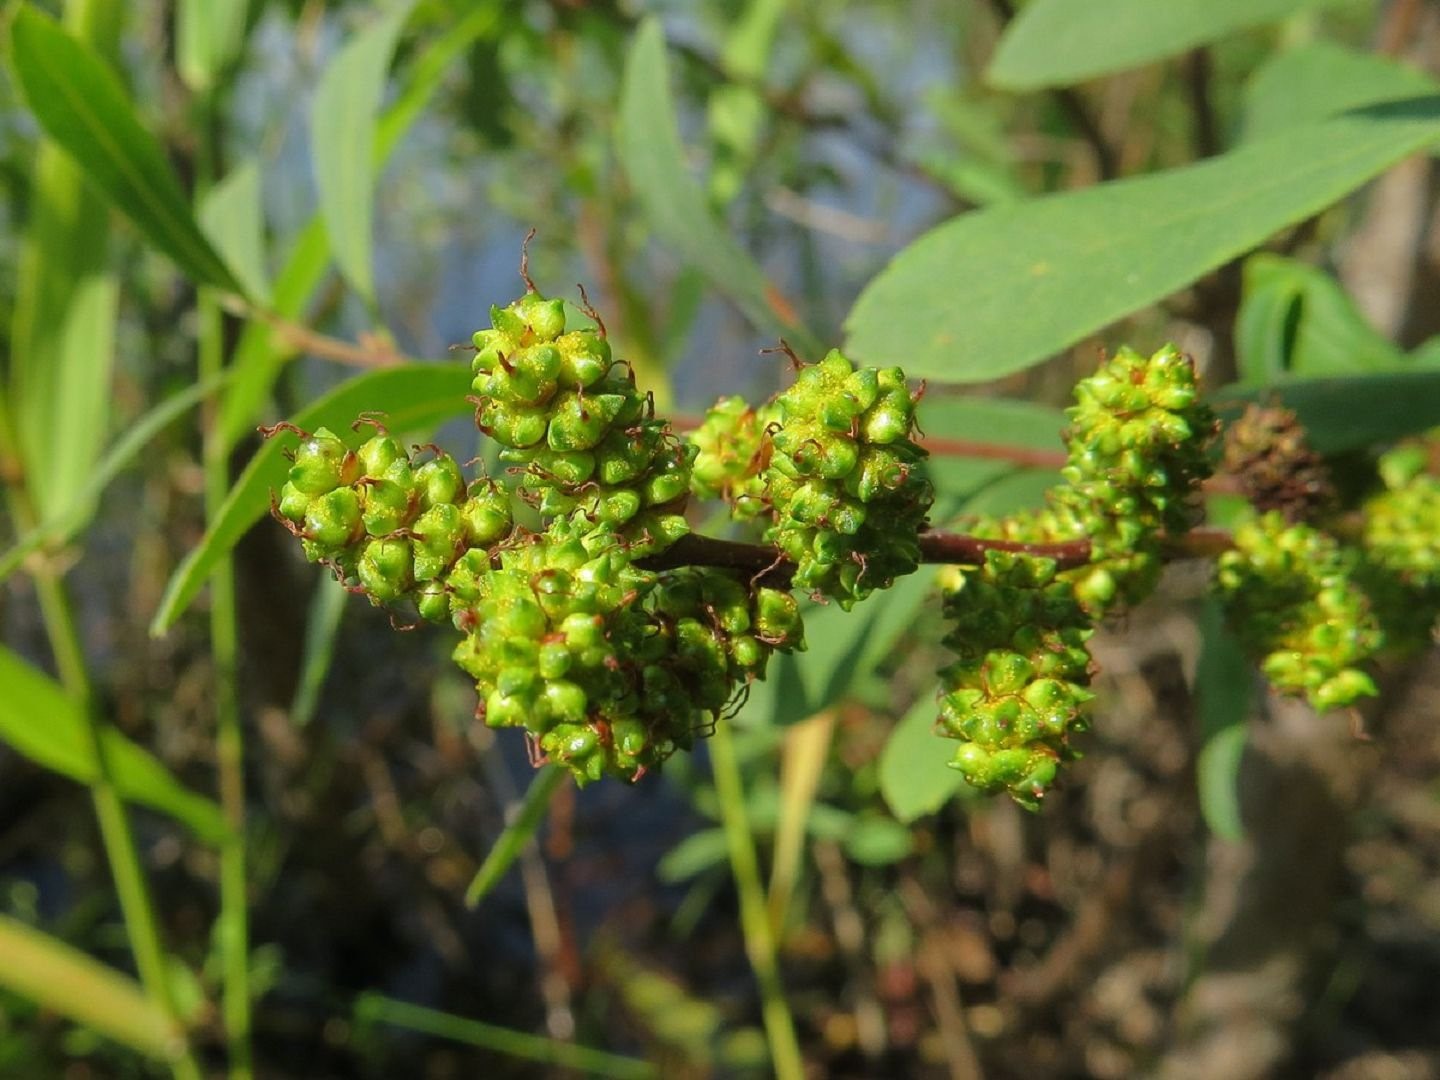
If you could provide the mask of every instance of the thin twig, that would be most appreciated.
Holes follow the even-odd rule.
[[[371,368],[396,365],[412,359],[378,336],[369,336],[360,343],[353,343],[321,333],[311,328],[288,319],[272,311],[252,304],[237,296],[227,295],[221,304],[227,312],[238,317],[259,320],[270,326],[274,334],[286,344],[300,351],[349,366]]]

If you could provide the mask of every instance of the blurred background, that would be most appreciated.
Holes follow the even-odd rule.
[[[1325,57],[1384,63],[1422,92],[1440,66],[1440,7],[1404,0],[1285,4],[1173,56],[1067,86],[1016,93],[983,78],[1014,11],[1009,0],[610,2],[606,0],[418,0],[385,49],[374,29],[397,8],[364,0],[250,0],[208,45],[186,38],[208,6],[141,1],[44,5],[113,66],[216,243],[276,318],[224,311],[126,220],[75,195],[73,218],[40,212],[54,166],[15,76],[0,81],[0,326],[12,395],[74,404],[18,422],[26,482],[42,503],[51,465],[82,490],[105,447],[216,368],[204,355],[257,354],[266,373],[245,408],[188,410],[157,427],[72,524],[0,584],[0,643],[38,672],[63,673],[44,585],[63,578],[93,706],[195,792],[214,793],[226,770],[222,700],[243,732],[243,850],[255,1075],[280,1077],[620,1075],[643,1059],[663,1077],[767,1075],[761,997],[747,955],[721,803],[704,746],[637,784],[559,790],[532,847],[474,911],[461,898],[533,776],[522,738],[473,724],[474,696],[443,631],[395,632],[385,613],[332,587],[267,517],[234,548],[233,650],[216,650],[209,592],[159,637],[149,631],[168,581],[259,444],[254,425],[289,416],[362,370],[406,357],[438,362],[521,290],[520,242],[533,227],[529,271],[542,290],[578,301],[582,281],[622,355],[674,413],[696,416],[721,392],[765,398],[788,376],[775,341],[662,239],[628,169],[645,138],[616,138],[626,67],[642,18],[659,16],[678,131],[707,206],[761,269],[785,311],[828,347],[863,286],[912,240],[954,214],[1169,168],[1217,154],[1304,109]],[[816,610],[807,654],[777,667],[734,720],[745,813],[768,886],[782,988],[812,1077],[1440,1077],[1440,673],[1431,657],[1387,672],[1363,730],[1266,696],[1203,605],[1207,568],[1181,563],[1154,599],[1096,637],[1099,699],[1084,755],[1038,814],[959,790],[929,729],[942,627],[930,569],[851,614]],[[928,433],[1056,452],[1069,388],[1107,345],[1180,343],[1215,388],[1243,373],[1277,297],[1306,296],[1280,320],[1286,347],[1421,352],[1440,325],[1436,163],[1423,155],[1168,299],[1015,376],[959,390],[933,387],[921,419]],[[89,792],[7,736],[0,738],[0,912],[126,972],[135,970]],[[225,1062],[222,856],[191,828],[142,805],[130,815],[178,1000],[207,1076]],[[371,287],[296,259],[317,219],[316,147],[350,131],[316,93],[349,44],[381,49],[380,116],[404,115],[376,143]],[[115,1041],[9,990],[0,992],[0,1077],[138,1077],[164,1071]],[[95,284],[103,358],[40,390],[23,345],[44,338],[45,288],[58,279]],[[932,471],[944,515],[1003,511],[1033,503],[1055,476],[1051,460],[938,459]],[[463,414],[437,437],[463,460],[485,450]],[[556,1065],[554,1045],[574,1042],[634,1060]],[[13,501],[0,533],[6,550],[31,529]],[[365,100],[359,81],[333,89],[328,106]]]

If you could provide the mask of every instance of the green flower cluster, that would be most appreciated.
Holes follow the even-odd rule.
[[[1057,575],[1055,560],[991,550],[982,566],[962,569],[959,588],[945,596],[944,607],[953,627],[944,641],[960,658],[942,671],[939,731],[961,742],[951,763],[971,785],[987,793],[1007,789],[1017,803],[1036,810],[1051,785],[1061,762],[1073,756],[1068,736],[1086,727],[1081,708],[1090,700],[1090,658],[1085,643],[1093,632],[1090,618],[1078,603],[1073,586]]]
[[[618,376],[602,331],[566,331],[563,305],[531,290],[510,306],[492,309],[492,328],[475,334],[476,424],[504,447],[500,456],[522,473],[517,492],[535,504],[546,526],[537,531],[514,524],[510,492],[488,478],[467,486],[458,463],[436,448],[412,455],[382,429],[354,450],[330,430],[302,433],[288,481],[276,500],[276,513],[301,540],[309,558],[331,564],[344,584],[387,606],[409,600],[426,620],[451,622],[463,635],[454,658],[476,681],[481,703],[476,713],[492,726],[524,728],[540,757],[562,764],[583,784],[606,774],[633,780],[691,741],[766,669],[771,653],[804,648],[799,606],[790,591],[760,587],[732,571],[694,567],[654,570],[643,563],[689,531],[682,513],[689,495],[694,447],[677,439],[635,388],[630,371]]]
[[[633,780],[680,748],[689,748],[696,734],[735,697],[737,687],[763,674],[772,650],[804,647],[798,607],[790,594],[770,589],[751,591],[724,571],[690,568],[660,573],[637,567],[628,544],[616,532],[596,527],[581,511],[553,521],[543,534],[522,534],[489,557],[483,552],[469,551],[451,574],[456,625],[469,632],[454,652],[457,663],[476,680],[481,702],[478,712],[490,726],[525,728],[545,757],[570,769],[582,784],[606,774]]]
[[[1147,357],[1123,347],[1094,374],[1078,382],[1065,436],[1069,457],[1062,473],[1066,482],[1050,490],[1043,510],[975,522],[969,529],[978,536],[1030,543],[1049,543],[1089,539],[1092,559],[1084,566],[1061,575],[1073,583],[1080,604],[1098,618],[1121,606],[1138,604],[1154,590],[1163,567],[1161,544],[1163,531],[1178,534],[1190,529],[1201,484],[1212,472],[1206,451],[1218,425],[1212,412],[1200,399],[1192,363],[1170,345]]]
[[[691,477],[691,491],[698,499],[726,501],[736,519],[745,520],[768,514],[771,508],[764,474],[771,454],[768,426],[778,419],[778,409],[770,402],[756,410],[738,395],[720,398],[707,412],[703,422],[687,436],[696,450]]]
[[[764,537],[795,564],[794,585],[836,599],[843,609],[917,568],[921,559],[917,537],[933,500],[933,491],[919,468],[926,454],[914,441],[914,401],[900,368],[855,368],[839,351],[833,350],[820,362],[802,369],[795,383],[774,400],[778,418],[771,437],[771,454],[763,475],[774,518]]]
[[[1216,589],[1231,627],[1249,652],[1260,657],[1260,668],[1274,687],[1284,693],[1304,696],[1318,712],[1344,707],[1377,692],[1372,679],[1357,666],[1371,658],[1384,642],[1368,597],[1355,580],[1357,554],[1344,548],[1331,536],[1309,525],[1288,523],[1279,511],[1271,511],[1241,523],[1234,529],[1234,548],[1222,554],[1217,563]]]
[[[1440,611],[1440,479],[1428,470],[1432,449],[1427,443],[1406,443],[1381,456],[1378,470],[1386,489],[1366,501],[1362,507],[1364,521],[1361,544],[1364,560],[1359,573],[1385,631],[1386,646],[1398,652],[1414,652],[1432,643],[1435,624]]]
[[[1077,592],[1085,605],[1100,614],[1118,604],[1137,604],[1153,591],[1162,569],[1160,546],[1162,532],[1183,533],[1193,524],[1198,487],[1212,472],[1206,450],[1217,426],[1213,413],[1200,399],[1193,364],[1168,344],[1149,358],[1123,347],[1095,374],[1078,382],[1066,437],[1070,461],[1062,472],[1068,483],[1057,489],[1051,503],[1061,533],[1090,538],[1093,562],[1075,575]]]
[[[520,490],[547,519],[578,511],[633,543],[636,555],[659,552],[689,530],[682,513],[689,492],[692,449],[672,434],[668,422],[654,419],[653,401],[636,390],[632,371],[617,376],[610,348],[601,331],[585,328],[567,332],[563,300],[545,298],[533,290],[505,308],[491,307],[491,328],[474,333],[473,388],[480,401],[476,424],[504,447],[500,458],[524,470]]]
[[[408,598],[423,618],[438,622],[449,618],[449,578],[452,567],[468,550],[482,550],[510,534],[513,524],[508,493],[489,480],[467,486],[457,462],[438,449],[423,463],[378,426],[377,433],[353,451],[329,429],[304,434],[275,507],[278,515],[300,539],[309,560],[331,565],[342,582],[367,593],[376,604],[392,605]]]

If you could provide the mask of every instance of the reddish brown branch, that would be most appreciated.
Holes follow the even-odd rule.
[[[661,553],[641,559],[638,565],[654,571],[690,566],[708,566],[735,570],[777,582],[788,582],[795,565],[780,557],[775,549],[767,545],[688,534]],[[959,564],[980,564],[988,551],[1007,551],[1054,559],[1061,570],[1083,566],[1092,559],[1089,539],[1050,543],[1028,543],[984,538],[934,529],[918,536],[923,563],[940,565]],[[1200,528],[1164,541],[1166,553],[1171,558],[1203,558],[1217,555],[1233,546],[1229,531],[1214,528]]]

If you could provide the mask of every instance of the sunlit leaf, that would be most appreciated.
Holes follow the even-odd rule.
[[[1245,141],[1267,138],[1289,128],[1325,119],[1344,111],[1380,102],[1440,93],[1440,85],[1421,71],[1372,52],[1359,52],[1336,43],[1320,40],[1273,53],[1246,82],[1239,137]]]
[[[1440,140],[1440,97],[1378,105],[1281,134],[1191,166],[965,214],[934,229],[904,250],[862,293],[847,320],[848,352],[857,361],[876,364],[903,362],[909,375],[951,382],[989,380],[1032,365],[1119,318],[1163,298],[1256,245],[1280,229],[1322,209],[1411,152]]]
[[[84,784],[93,782],[99,776],[82,707],[67,695],[58,684],[7,649],[0,649],[0,738],[17,751],[42,766]],[[164,812],[187,826],[200,838],[218,844],[228,833],[219,805],[187,789],[151,754],[110,727],[103,731],[103,745],[113,782],[121,798]]]
[[[244,40],[247,10],[251,0],[178,0],[176,8],[176,27],[175,42],[177,71],[190,89],[199,92],[208,90],[236,57]]]
[[[655,232],[689,263],[698,267],[714,287],[729,297],[756,328],[767,334],[786,337],[804,354],[819,353],[818,342],[735,239],[731,231],[712,216],[703,191],[687,169],[670,92],[663,31],[658,19],[647,19],[636,34],[624,69],[617,137],[621,161]]]
[[[265,259],[264,224],[260,168],[253,157],[236,166],[202,198],[198,213],[201,227],[254,300],[269,305],[272,295]]]
[[[414,0],[392,0],[383,16],[355,36],[328,65],[316,90],[311,112],[314,168],[320,208],[338,268],[358,294],[374,302],[372,255],[375,173],[372,165],[378,119],[388,73],[400,32],[414,5]]]
[[[184,1036],[134,980],[110,968],[64,942],[7,916],[0,915],[0,986],[76,1023],[98,1032],[143,1055],[164,1061],[175,1060],[184,1051]]]
[[[1334,277],[1301,261],[1261,252],[1247,260],[1244,272],[1244,287],[1235,333],[1237,364],[1243,382],[1260,384],[1287,374],[1309,376],[1351,375],[1403,367],[1404,354],[1368,322]]]
[[[1023,6],[1002,37],[986,76],[993,85],[1018,91],[1069,84],[1135,67],[1220,39],[1240,29],[1278,21],[1300,11],[1349,0],[1151,0],[1033,0]]]

